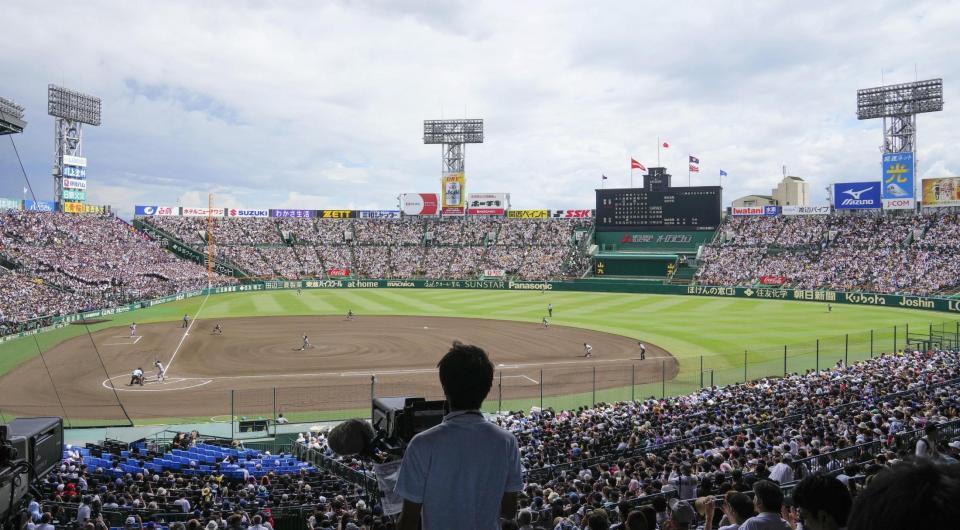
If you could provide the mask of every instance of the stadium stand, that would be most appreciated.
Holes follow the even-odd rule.
[[[704,247],[699,257],[700,267],[696,276],[697,283],[707,285],[757,285],[764,276],[782,278],[786,287],[809,289],[819,288],[884,293],[929,295],[954,292],[960,284],[960,248],[956,214],[918,214],[893,217],[865,215],[774,217],[728,217],[720,230],[720,243]]]

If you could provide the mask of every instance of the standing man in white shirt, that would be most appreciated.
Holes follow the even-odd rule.
[[[792,456],[788,453],[784,453],[781,457],[779,462],[770,469],[769,479],[781,484],[789,483],[794,481],[794,474],[792,466]]]
[[[415,436],[405,452],[399,473],[396,491],[404,500],[398,530],[416,530],[422,524],[423,530],[471,529],[484,530],[497,530],[501,528],[501,518],[514,519],[517,512],[517,497],[523,486],[521,465],[516,437],[485,419],[479,409],[492,387],[494,367],[482,348],[454,342],[453,346],[438,364],[439,376],[450,410],[442,423]]]

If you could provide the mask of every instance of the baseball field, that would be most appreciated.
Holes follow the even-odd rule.
[[[687,393],[709,384],[724,384],[816,368],[827,369],[841,359],[851,362],[893,351],[931,332],[956,329],[957,315],[907,309],[820,303],[613,293],[374,289],[370,290],[288,290],[210,295],[117,315],[97,324],[76,325],[0,344],[0,410],[5,420],[21,415],[63,415],[68,425],[226,421],[238,417],[271,419],[281,413],[294,422],[368,415],[371,396],[410,395],[441,398],[434,366],[454,339],[486,348],[498,371],[485,410],[507,410],[532,406],[575,407],[595,402]],[[130,385],[130,372],[140,366],[147,375],[144,385]],[[166,377],[160,381],[153,365],[158,359],[167,368]],[[593,356],[584,358],[585,343],[591,345]],[[303,348],[303,334],[309,337],[310,347]],[[645,360],[640,357],[640,342],[646,349]],[[211,331],[218,322],[224,333]]]

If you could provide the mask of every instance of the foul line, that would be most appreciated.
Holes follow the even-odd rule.
[[[169,372],[176,356],[193,326],[196,322],[205,304],[209,297],[209,291],[189,324],[172,355],[166,367],[166,372]]]

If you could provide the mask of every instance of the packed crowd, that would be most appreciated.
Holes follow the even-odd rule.
[[[0,297],[0,323],[7,332],[22,327],[28,319],[41,318],[48,323],[50,318],[86,309],[108,307],[134,300],[146,299],[207,286],[207,272],[204,267],[182,259],[162,249],[160,245],[121,220],[111,216],[83,216],[55,213],[12,211],[0,214],[0,258],[8,271],[0,291],[16,295]],[[215,283],[227,283],[233,280],[217,276]]]
[[[484,271],[534,280],[580,275],[590,267],[583,243],[575,238],[577,228],[589,226],[590,219],[553,219],[545,220],[469,217],[461,219],[442,219],[407,217],[400,219],[365,219],[243,218],[214,219],[212,232],[218,256],[256,277],[280,277],[293,279],[321,277],[331,269],[344,269],[363,277],[386,278],[408,278],[412,277],[466,279],[482,276]],[[150,217],[146,222],[197,248],[206,244],[207,219],[184,217]]]
[[[729,217],[721,229],[719,244],[701,250],[697,282],[711,285],[751,285],[760,282],[762,277],[782,278],[787,287],[810,289],[823,288],[887,293],[927,295],[957,289],[960,285],[960,227],[957,214],[926,214],[901,216],[855,215],[833,216]]]

